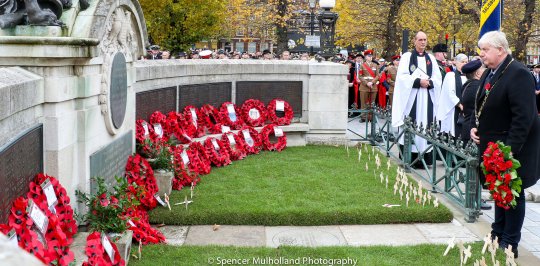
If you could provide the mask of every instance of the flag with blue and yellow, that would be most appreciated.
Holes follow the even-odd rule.
[[[480,31],[479,38],[481,38],[484,33],[491,31],[499,31],[501,27],[502,14],[503,8],[503,0],[483,0],[480,12]]]

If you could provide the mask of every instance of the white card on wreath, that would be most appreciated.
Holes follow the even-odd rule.
[[[195,123],[195,125],[198,118],[196,112],[197,111],[193,108],[190,109],[190,110],[192,118],[192,119]]]
[[[132,227],[136,227],[136,226],[131,220],[130,218],[128,221],[128,224],[132,226]]]
[[[254,145],[254,141],[251,136],[248,129],[244,129],[243,131],[242,129],[242,133],[247,144],[251,147],[255,146]]]
[[[229,113],[229,117],[232,122],[236,122],[237,120],[237,118],[236,113]]]
[[[154,130],[155,132],[158,136],[159,137],[161,138],[163,135],[163,130],[161,124],[157,123],[155,124],[153,124]]]
[[[260,113],[258,109],[254,108],[253,108],[249,110],[249,116],[251,119],[255,119],[255,120],[260,118]]]
[[[183,150],[181,154],[181,157],[183,161],[184,165],[187,165],[190,161],[188,156],[186,150]]]
[[[145,120],[142,124],[144,131],[144,136],[145,138],[149,136],[149,130],[148,125],[146,121]]]
[[[278,101],[280,100],[276,101],[276,111],[284,111],[284,101]]]
[[[31,218],[38,229],[44,236],[46,232],[48,224],[48,219],[44,212],[39,209],[39,208],[30,198],[29,203],[29,210],[28,212]]]
[[[41,185],[42,188],[46,197],[48,205],[48,208],[51,209],[55,210],[54,207],[57,204],[58,200],[53,187],[49,179],[47,178]]]
[[[109,240],[106,234],[102,233],[102,244],[106,252],[111,260],[112,261],[114,261],[114,258],[115,252],[112,245]]]
[[[227,133],[231,131],[231,128],[228,126],[222,125],[222,126],[221,130],[222,128],[222,133]]]
[[[274,133],[276,137],[282,137],[283,135],[283,130],[281,128],[275,127],[274,128]]]
[[[220,148],[218,144],[216,139],[212,138],[214,139],[211,139],[211,141],[213,145],[216,150],[219,150]]]
[[[18,238],[15,229],[12,229],[12,230],[8,232],[7,237],[8,237],[8,241],[10,244],[11,245],[15,247],[18,247]]]
[[[233,135],[231,134],[227,134],[227,137],[229,141],[229,143],[233,145],[237,143],[236,142]]]
[[[227,104],[227,110],[229,114],[235,113],[234,105],[232,104]]]
[[[154,197],[162,206],[167,207],[167,204],[163,201],[159,195],[159,193],[156,193],[154,196]]]

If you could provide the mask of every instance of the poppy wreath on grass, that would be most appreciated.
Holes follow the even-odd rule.
[[[245,123],[249,126],[256,127],[264,125],[267,118],[267,111],[264,103],[258,100],[254,99],[247,99],[243,104],[241,110],[242,117]]]
[[[187,132],[182,126],[184,118],[182,114],[173,111],[168,113],[167,120],[167,125],[166,127],[171,133],[178,141],[180,143],[184,144],[189,143],[192,141],[190,133]]]
[[[207,105],[202,106],[200,110],[201,116],[201,120],[203,121],[204,125],[208,131],[212,134],[217,134],[221,133],[222,128],[222,124],[220,118],[220,114],[217,108],[209,104],[205,104]]]
[[[230,155],[230,159],[234,161],[236,160],[240,160],[246,157],[245,145],[243,140],[236,134],[232,132],[223,133],[221,139],[224,144],[225,148],[229,154]]]
[[[244,124],[244,122],[241,116],[241,109],[231,102],[225,102],[221,105],[220,110],[220,116],[221,120],[224,125],[229,126],[233,129],[240,129]]]
[[[108,265],[115,266],[124,266],[125,262],[120,256],[118,249],[116,245],[113,241],[109,241],[114,251],[114,260],[111,260],[103,245],[102,240],[102,236],[100,232],[94,232],[87,236],[87,241],[85,250],[88,260],[82,264],[85,266],[104,266]]]
[[[138,154],[129,156],[125,168],[126,172],[126,176],[129,184],[135,183],[142,192],[138,199],[141,205],[147,209],[150,210],[156,207],[157,202],[154,196],[158,191],[157,182],[155,178],[154,173],[148,162],[142,157]]]
[[[210,160],[215,166],[219,167],[227,165],[231,163],[230,157],[222,141],[215,138],[209,137],[204,142],[204,146]]]
[[[249,154],[258,154],[262,148],[262,145],[259,134],[254,128],[249,126],[245,126],[239,131],[238,132],[238,136],[242,139],[244,146],[245,151]],[[250,141],[248,137],[252,139]]]
[[[287,139],[286,135],[283,131],[283,130],[279,128],[275,125],[273,124],[269,124],[262,129],[260,133],[260,137],[263,144],[265,150],[272,151],[276,150],[277,151],[281,151],[286,147],[287,143]],[[273,134],[277,140],[276,142],[272,143],[270,139],[270,138]],[[278,131],[280,136],[275,132]]]
[[[188,152],[191,156],[190,158],[191,162],[196,170],[200,175],[206,175],[210,173],[211,171],[211,162],[204,146],[199,142],[196,141],[191,143],[189,147]]]
[[[156,244],[165,242],[165,236],[158,230],[150,226],[147,212],[140,210],[132,209],[126,213],[126,216],[129,217],[127,224],[128,229],[133,231],[133,238],[138,242],[144,245],[151,244]]]
[[[201,137],[205,135],[205,129],[204,124],[202,121],[200,111],[195,106],[189,105],[183,109],[183,122],[182,126],[185,130],[192,138],[196,138]]]
[[[177,190],[181,190],[185,186],[190,186],[192,182],[197,183],[199,178],[198,173],[191,162],[190,157],[186,148],[186,151],[180,144],[174,148],[173,157],[174,178],[173,181],[173,189]]]
[[[271,100],[267,107],[267,116],[271,123],[278,125],[289,125],[291,122],[294,114],[292,108],[289,103],[281,99],[278,98],[276,99]],[[278,111],[277,109],[278,105],[277,102],[283,102],[284,111]]]
[[[167,127],[168,123],[167,122],[167,116],[158,111],[155,111],[150,117],[149,119],[150,125],[154,130],[150,131],[151,137],[152,139],[156,139],[160,138],[157,131],[156,133],[155,127],[157,124],[161,125],[162,134],[161,138],[165,140],[167,142],[171,133]]]

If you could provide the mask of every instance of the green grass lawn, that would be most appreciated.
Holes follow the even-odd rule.
[[[396,166],[386,170],[386,157],[381,156],[383,167],[374,174],[373,170],[376,169],[374,155],[369,163],[369,171],[365,171],[365,165],[368,160],[368,152],[363,152],[362,161],[358,163],[358,154],[356,148],[351,148],[349,157],[344,147],[322,146],[308,146],[304,147],[290,147],[281,152],[263,152],[258,155],[253,155],[222,168],[213,168],[211,174],[201,177],[202,181],[195,187],[194,203],[190,204],[187,211],[184,206],[174,206],[175,203],[184,201],[184,197],[190,193],[189,188],[173,192],[170,198],[172,211],[159,207],[150,212],[150,222],[155,223],[186,225],[214,224],[249,225],[317,225],[405,223],[426,222],[450,222],[453,214],[442,204],[437,208],[410,203],[410,208],[405,208],[405,202],[400,200],[398,195],[393,194],[393,187],[396,175]],[[389,189],[380,183],[379,175],[380,171],[389,176]],[[382,204],[401,204],[401,207],[385,208]]]
[[[271,258],[275,261],[281,259],[282,263],[267,263],[263,265],[285,265],[285,259],[292,260],[299,260],[301,264],[291,263],[288,265],[332,265],[329,260],[333,258],[334,265],[355,265],[353,264],[338,264],[336,260],[350,258],[349,262],[357,260],[356,265],[368,265],[372,266],[385,265],[394,266],[398,265],[403,266],[413,265],[418,266],[424,265],[429,266],[460,265],[459,251],[457,247],[451,250],[447,256],[443,257],[446,245],[433,245],[423,244],[425,245],[392,247],[384,246],[362,247],[321,247],[317,248],[295,247],[283,247],[275,248],[257,247],[205,246],[186,246],[152,245],[144,246],[141,261],[133,257],[129,260],[130,265],[208,265],[261,265],[264,259]],[[474,243],[471,249],[473,256],[467,260],[467,265],[472,265],[475,260],[481,258],[481,251],[483,243]],[[503,251],[498,251],[497,258],[504,266],[505,258]],[[490,255],[488,252],[485,256],[488,265],[492,265]],[[327,259],[326,263],[316,263],[315,259]],[[132,254],[136,254],[137,248],[132,248]]]

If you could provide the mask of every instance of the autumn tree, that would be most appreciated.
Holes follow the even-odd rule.
[[[153,43],[159,44],[173,51],[184,50],[188,48],[194,43],[205,39],[209,39],[218,35],[225,20],[226,0],[140,0],[147,26],[149,36]]]

